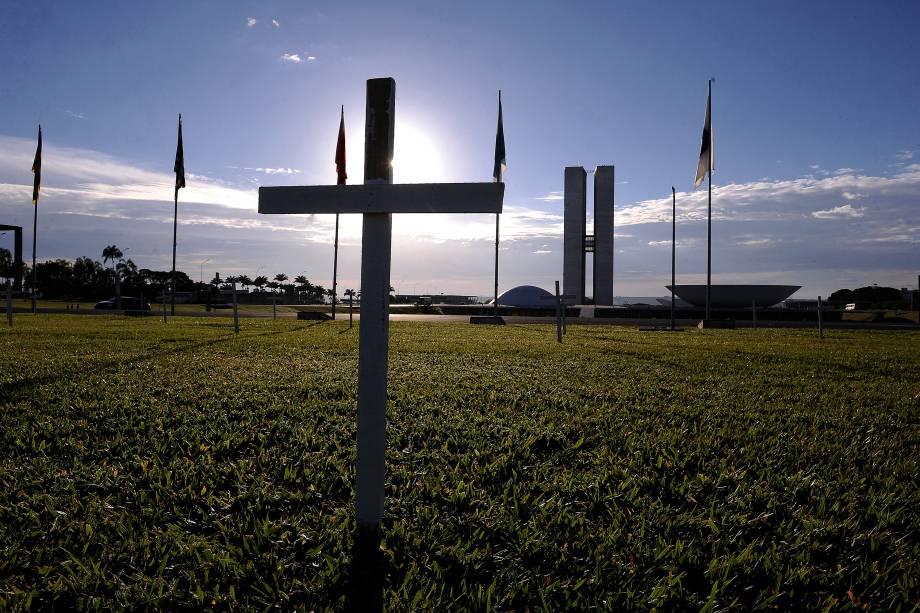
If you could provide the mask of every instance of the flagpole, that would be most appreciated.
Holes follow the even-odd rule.
[[[711,233],[712,191],[712,184],[711,180],[712,174],[712,122],[711,99],[712,95],[711,78],[709,81],[709,134],[708,153],[709,157],[708,170],[708,210],[707,233],[707,271],[706,296],[705,319],[709,321],[710,317],[711,287]]]
[[[178,187],[176,187],[174,193],[174,226],[172,252],[171,291],[171,315],[175,317],[176,293],[176,255],[177,233],[177,213]]]
[[[335,227],[334,250],[334,262],[332,288],[332,319],[335,320],[336,310],[337,267],[338,240],[339,238],[339,214],[337,213],[335,217]]]
[[[495,247],[494,285],[494,316],[498,318],[498,283],[499,261],[499,220],[500,218],[498,213],[496,213],[496,224]]]
[[[347,180],[346,165],[346,147],[344,129],[344,105],[341,106],[340,125],[336,149],[335,161],[338,185],[345,185]],[[331,306],[332,319],[335,320],[336,312],[337,286],[337,265],[339,230],[339,214],[336,212],[335,221],[334,252],[332,289],[332,308]]]
[[[37,212],[38,204],[36,200],[34,204],[33,227],[32,263],[31,302],[32,313],[35,314],[37,312],[36,295],[36,270],[37,224]]]
[[[499,247],[500,214],[496,212],[495,252],[494,278],[493,314],[495,318],[499,318],[498,303]],[[499,90],[499,126],[502,131],[502,148],[504,148],[504,142],[501,107],[501,90]],[[496,182],[502,183],[502,171],[501,164],[496,160],[497,170]]]
[[[673,332],[675,328],[675,259],[676,237],[676,190],[672,185],[672,238],[671,261],[671,301],[670,328]]]

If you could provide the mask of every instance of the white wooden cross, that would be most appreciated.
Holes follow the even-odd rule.
[[[392,184],[392,162],[394,147],[395,101],[395,82],[391,77],[367,80],[364,185],[346,185],[259,187],[259,214],[316,214],[359,213],[363,215],[359,355],[358,418],[356,501],[358,531],[356,535],[356,554],[361,547],[360,541],[375,552],[379,546],[379,529],[384,509],[384,466],[388,349],[388,332],[392,213],[501,213],[504,183]]]

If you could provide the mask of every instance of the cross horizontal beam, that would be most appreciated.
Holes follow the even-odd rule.
[[[502,209],[504,183],[484,183],[392,184],[297,186],[260,187],[258,210],[260,214],[411,213],[500,213]]]

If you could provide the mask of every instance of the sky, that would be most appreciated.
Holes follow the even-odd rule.
[[[706,281],[706,189],[693,190],[708,83],[713,77],[713,283],[783,283],[803,286],[796,298],[873,284],[915,288],[920,270],[920,49],[920,2],[435,2],[217,1],[135,3],[2,1],[0,7],[0,223],[24,226],[27,252],[32,240],[31,165],[39,122],[44,132],[43,180],[38,219],[38,259],[100,257],[104,246],[116,243],[140,268],[170,268],[177,114],[182,113],[187,183],[179,198],[178,267],[197,279],[229,274],[305,275],[314,283],[331,286],[333,216],[261,216],[256,211],[258,186],[334,184],[334,157],[341,105],[345,109],[349,182],[362,182],[365,81],[391,75],[397,82],[394,182],[489,181],[492,172],[499,89],[502,93],[508,165],[500,253],[502,290],[524,283],[551,289],[562,270],[562,191],[565,166],[615,165],[615,295],[662,296],[670,279],[671,185],[677,189],[677,282]],[[395,215],[391,282],[400,293],[489,295],[492,287],[495,217],[490,215]],[[360,287],[360,217],[343,216],[339,268],[340,288]]]

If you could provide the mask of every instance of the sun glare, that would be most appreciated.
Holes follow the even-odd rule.
[[[394,174],[394,183],[422,183],[443,182],[445,178],[441,154],[427,133],[410,124],[401,123],[397,120],[395,128],[395,147],[393,164]]]

